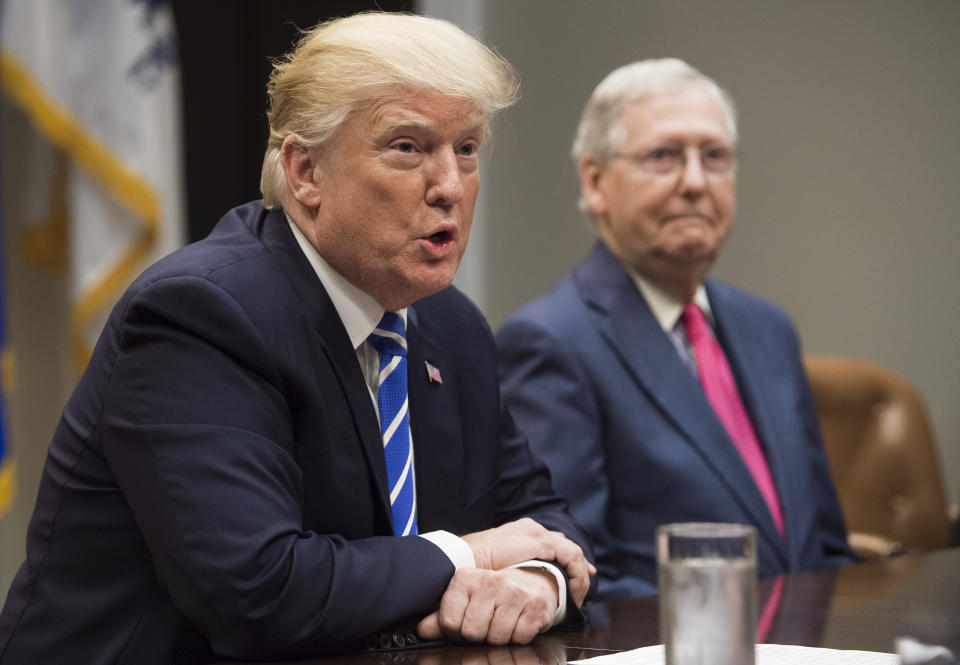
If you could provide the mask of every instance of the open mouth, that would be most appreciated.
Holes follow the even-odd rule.
[[[438,244],[444,244],[452,240],[452,234],[448,231],[439,231],[429,236],[428,239],[431,243]]]
[[[435,226],[431,234],[423,236],[422,240],[432,256],[436,258],[443,258],[449,255],[455,249],[458,236],[458,229],[456,224],[450,223],[440,223]]]

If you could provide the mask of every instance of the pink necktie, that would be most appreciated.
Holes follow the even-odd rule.
[[[695,354],[701,383],[708,399],[739,451],[766,503],[779,533],[783,536],[785,532],[784,522],[777,492],[765,458],[739,394],[724,352],[710,330],[701,310],[696,304],[687,304],[683,311],[682,320]]]

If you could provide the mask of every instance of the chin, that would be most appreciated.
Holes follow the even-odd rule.
[[[671,262],[678,264],[686,264],[694,262],[698,262],[708,257],[708,253],[704,248],[696,247],[683,247],[670,252],[666,254],[669,258]]]
[[[451,275],[449,278],[445,278],[425,280],[418,280],[416,284],[409,287],[408,291],[412,295],[411,302],[425,298],[438,293],[452,284],[453,279]]]

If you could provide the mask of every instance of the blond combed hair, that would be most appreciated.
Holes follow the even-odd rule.
[[[270,131],[261,174],[261,190],[266,208],[281,206],[286,187],[280,152],[284,140],[293,133],[302,148],[327,148],[333,143],[338,129],[353,111],[403,90],[424,89],[474,101],[488,122],[496,112],[513,104],[517,100],[519,83],[515,70],[505,59],[449,22],[428,17],[398,13],[368,12],[324,22],[305,33],[291,53],[275,64],[267,89],[269,98],[268,119]]]

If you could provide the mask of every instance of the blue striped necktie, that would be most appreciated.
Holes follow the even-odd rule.
[[[377,327],[367,339],[380,355],[378,386],[378,403],[394,528],[396,535],[408,535],[417,534],[417,528],[413,466],[413,453],[410,437],[408,413],[406,344],[404,322],[400,316],[392,312],[386,312]]]

